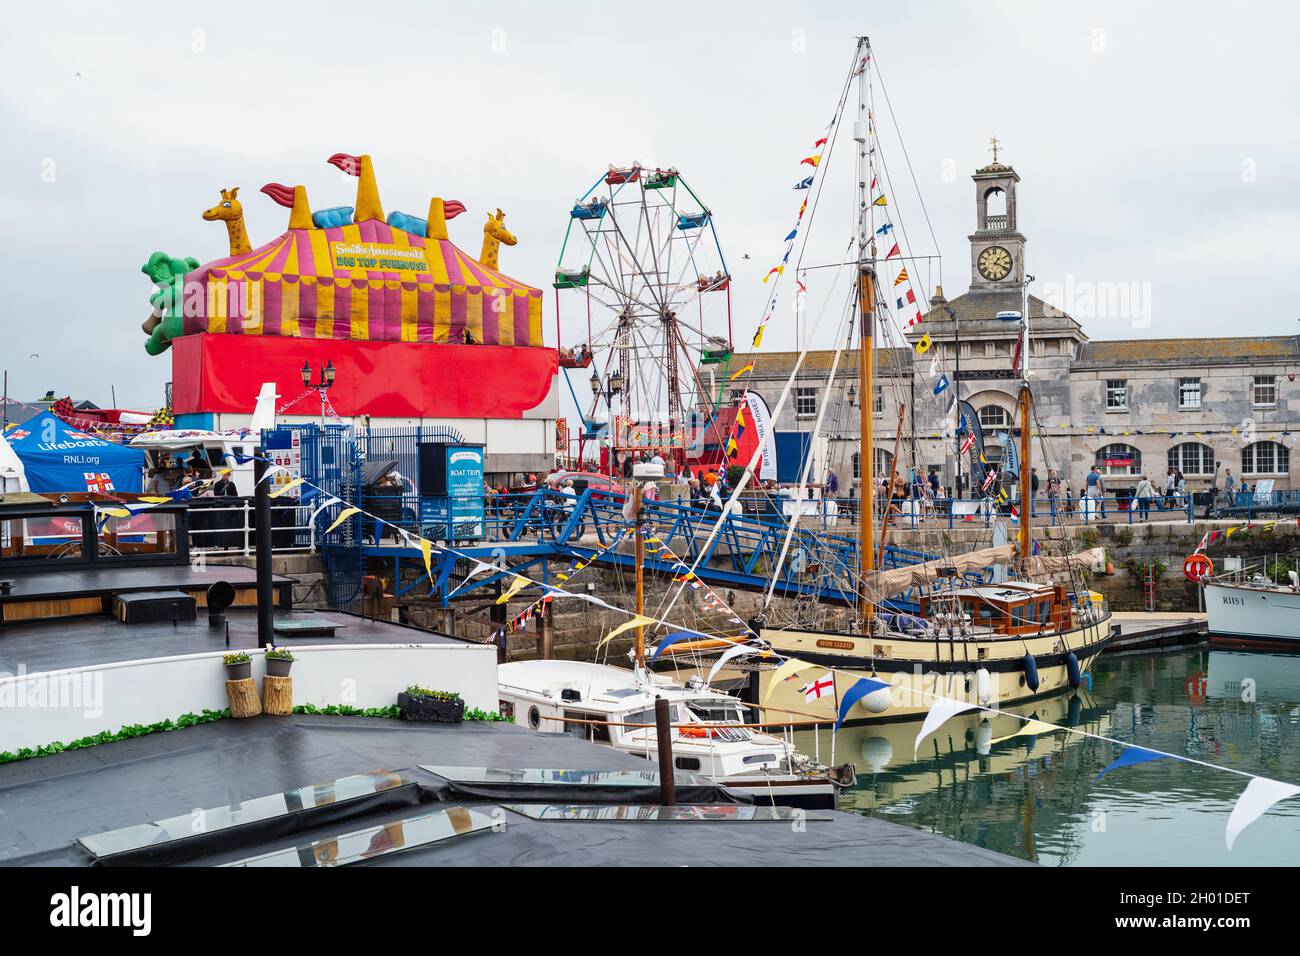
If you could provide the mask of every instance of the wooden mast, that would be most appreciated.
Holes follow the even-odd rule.
[[[869,71],[866,64],[870,49],[869,38],[859,38],[858,101],[857,119],[854,125],[854,139],[858,148],[857,167],[858,181],[858,300],[860,331],[858,370],[860,443],[859,452],[859,471],[861,488],[858,551],[859,563],[858,610],[864,633],[869,633],[874,609],[867,590],[867,579],[875,564],[873,524],[874,514],[874,323],[875,301],[874,249],[872,244],[869,145],[871,131],[867,103],[869,95],[867,84]]]
[[[1028,381],[1024,380],[1021,385],[1018,401],[1021,424],[1020,449],[1020,496],[1019,539],[1020,555],[1022,563],[1030,556],[1031,534],[1030,530],[1032,506],[1031,477],[1030,457],[1031,453],[1031,407],[1032,399]]]

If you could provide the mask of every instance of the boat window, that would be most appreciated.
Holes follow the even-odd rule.
[[[676,769],[686,771],[697,771],[701,769],[701,762],[698,758],[688,757],[676,757],[674,761],[674,765]]]
[[[606,743],[610,742],[609,727],[584,723],[566,723],[566,729],[568,733],[580,739]],[[572,711],[565,711],[565,717],[578,720],[589,721],[597,721],[602,720],[602,716],[598,714]]]
[[[1050,601],[1042,601],[1039,606],[1039,622],[1044,624],[1048,623],[1050,616]]]
[[[988,604],[980,604],[978,616],[981,620],[990,620],[994,618],[996,609],[992,606]]]
[[[692,701],[688,706],[690,711],[697,715],[701,720],[709,722],[728,722],[743,723],[742,716],[737,705],[731,702],[719,701]]]
[[[744,757],[743,764],[760,764],[774,762],[778,759],[776,753],[765,753],[763,754],[755,754]]]
[[[653,707],[633,712],[613,720],[614,722],[626,724],[646,724],[653,728],[656,723],[656,716]],[[671,723],[684,723],[680,710],[675,706],[669,708],[669,718]],[[619,729],[625,734],[632,734],[649,728],[625,726]]]
[[[1012,608],[1012,624],[1017,626],[1024,624],[1024,605],[1017,605]]]

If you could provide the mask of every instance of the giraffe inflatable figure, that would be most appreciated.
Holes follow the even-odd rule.
[[[498,260],[500,244],[515,246],[518,239],[504,227],[504,213],[498,208],[495,215],[487,213],[487,221],[483,227],[484,237],[481,255],[479,260],[482,264],[495,271],[499,270]]]
[[[206,221],[223,221],[227,228],[229,240],[229,255],[233,256],[249,252],[252,248],[244,226],[242,206],[237,199],[239,187],[221,190],[221,203],[204,211],[201,217]]]

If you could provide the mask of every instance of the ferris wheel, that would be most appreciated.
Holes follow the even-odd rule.
[[[560,348],[561,367],[591,368],[593,397],[585,415],[585,437],[596,437],[592,429],[608,405],[611,446],[620,449],[655,449],[682,462],[698,431],[695,412],[708,412],[722,397],[718,376],[701,376],[701,366],[719,365],[723,382],[731,360],[730,277],[710,211],[676,168],[650,170],[635,164],[624,168],[610,166],[572,206],[555,276],[557,324],[562,292],[578,293],[577,307],[586,311],[587,341],[572,348]]]

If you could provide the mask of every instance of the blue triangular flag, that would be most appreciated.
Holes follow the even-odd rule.
[[[1166,758],[1175,759],[1172,755],[1150,750],[1133,745],[1128,745],[1118,758],[1117,758],[1094,777],[1094,783],[1110,771],[1118,768]]]
[[[797,229],[794,229],[786,236],[784,241],[791,241],[796,237],[797,233]]]
[[[860,699],[873,692],[882,689],[888,689],[891,685],[881,681],[863,677],[855,682],[842,697],[836,723],[833,729],[837,731],[844,721],[848,712]]]
[[[652,661],[658,658],[661,653],[669,646],[675,643],[685,640],[702,637],[701,633],[689,631],[681,631],[666,636],[657,646],[651,658]]]
[[[792,188],[796,190],[809,189],[813,181],[814,176],[809,176],[798,183]]]

